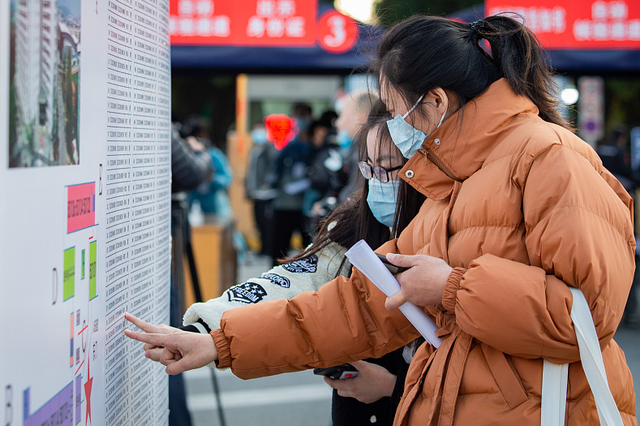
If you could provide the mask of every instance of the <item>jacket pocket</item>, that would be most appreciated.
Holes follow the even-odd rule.
[[[512,410],[519,405],[526,401],[529,397],[514,367],[509,361],[504,353],[499,351],[492,347],[485,344],[480,344],[490,371],[502,396],[510,410]]]

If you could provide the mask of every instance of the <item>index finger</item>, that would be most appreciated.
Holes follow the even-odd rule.
[[[414,255],[406,255],[391,253],[386,253],[386,257],[388,261],[397,266],[405,267],[406,268],[414,266],[414,260],[416,256]]]
[[[140,329],[146,332],[147,333],[154,333],[159,331],[157,326],[153,325],[142,320],[129,313],[125,313],[125,319],[132,323]]]
[[[129,330],[125,330],[124,333],[126,336],[135,340],[145,343],[149,343],[158,346],[169,348],[176,348],[177,346],[173,339],[171,334],[145,333],[141,333]]]

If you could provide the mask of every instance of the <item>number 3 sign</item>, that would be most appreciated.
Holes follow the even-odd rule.
[[[321,47],[326,51],[337,54],[346,52],[352,48],[356,43],[359,29],[356,21],[336,11],[329,11],[322,15],[318,24],[318,40]]]

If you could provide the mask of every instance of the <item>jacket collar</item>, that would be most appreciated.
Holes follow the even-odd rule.
[[[470,101],[443,122],[441,126],[423,142],[422,148],[405,165],[400,172],[400,176],[417,190],[432,200],[443,200],[450,197],[454,181],[464,181],[479,169],[492,151],[502,140],[501,134],[514,125],[514,117],[520,114],[529,114],[538,115],[538,109],[529,98],[515,94],[506,79],[500,79],[492,84],[485,92]]]

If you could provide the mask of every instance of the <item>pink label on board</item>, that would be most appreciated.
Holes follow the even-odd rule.
[[[67,233],[74,232],[95,225],[95,182],[76,185],[67,187],[68,191],[67,204]]]

